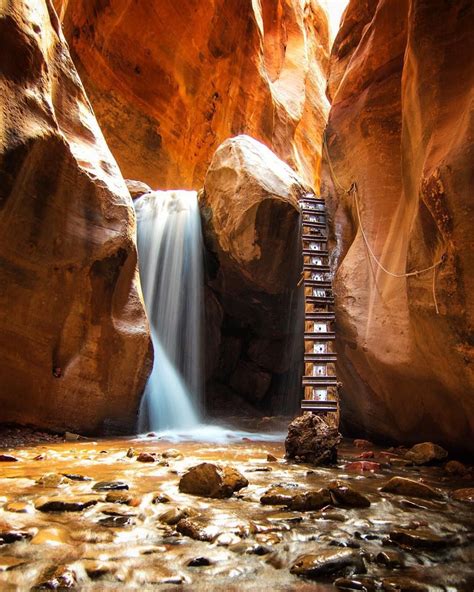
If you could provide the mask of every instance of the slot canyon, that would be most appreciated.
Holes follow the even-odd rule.
[[[344,590],[420,592],[474,590],[474,338],[474,231],[474,5],[471,0],[167,0],[10,0],[0,4],[0,591],[57,590],[307,591]]]

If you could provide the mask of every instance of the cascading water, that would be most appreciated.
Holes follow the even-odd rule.
[[[201,375],[201,360],[202,280],[202,239],[198,204],[196,191],[174,191],[156,191],[141,198],[135,202],[138,225],[138,246],[140,261],[140,272],[146,306],[150,323],[155,356],[153,370],[147,384],[140,410],[139,431],[152,430],[157,431],[183,429],[191,429],[200,423]]]

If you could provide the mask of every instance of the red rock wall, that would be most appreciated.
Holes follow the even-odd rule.
[[[181,0],[178,10],[176,0],[127,0],[79,2],[55,0],[74,59],[108,143],[125,177],[144,181],[154,188],[200,188],[215,149],[228,137],[246,133],[264,142],[301,174],[307,182],[319,185],[320,139],[327,117],[328,105],[324,92],[328,62],[328,28],[326,15],[316,0],[276,0],[250,1],[213,0],[205,2]]]
[[[335,235],[337,272],[335,281],[341,374],[344,384],[343,421],[355,431],[403,441],[429,439],[462,449],[473,449],[474,390],[472,334],[474,253],[472,236],[473,202],[472,91],[474,79],[473,44],[474,6],[470,0],[451,2],[419,0],[371,0],[351,2],[332,52],[329,92],[333,100],[328,123],[329,154],[337,177],[345,188],[355,181],[358,187],[362,222],[372,249],[387,269],[401,273],[430,266],[446,252],[446,261],[437,270],[435,285],[440,315],[435,310],[432,291],[433,272],[407,278],[393,278],[382,271],[368,255],[356,214],[353,197],[345,195],[333,184],[327,162],[324,166],[323,191],[329,201]]]
[[[150,347],[147,322],[142,304],[136,272],[135,223],[130,197],[119,170],[104,140],[73,64],[50,0],[31,3],[13,0],[0,8],[0,92],[2,113],[0,138],[0,419],[55,428],[90,432],[111,429],[132,429],[138,402],[150,365]]]

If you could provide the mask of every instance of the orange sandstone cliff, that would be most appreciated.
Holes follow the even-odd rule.
[[[79,2],[54,0],[77,67],[107,141],[125,177],[146,182],[153,188],[198,188],[202,186],[206,170],[217,147],[229,137],[245,133],[263,142],[300,173],[307,182],[318,186],[321,136],[327,119],[328,104],[325,94],[329,49],[327,16],[317,1],[273,0],[208,1],[182,0],[179,5],[173,0],[127,0]]]
[[[430,439],[460,448],[473,450],[474,416],[474,389],[472,325],[474,284],[474,258],[472,224],[474,209],[472,194],[473,164],[473,110],[472,91],[474,80],[474,5],[468,0],[456,2],[427,2],[423,0],[369,0],[351,1],[333,48],[328,89],[332,103],[327,132],[329,156],[336,178],[344,188],[357,183],[362,228],[359,223],[353,194],[347,195],[333,182],[327,158],[324,164],[323,189],[331,211],[337,269],[335,284],[340,359],[339,370],[343,383],[343,418],[345,425],[360,433],[403,441]],[[374,254],[388,271],[400,274],[429,267],[445,257],[435,271],[407,277],[394,277],[384,272],[368,252],[362,229]]]
[[[0,92],[2,104],[0,131],[0,389],[1,421],[12,421],[86,432],[132,428],[140,395],[150,366],[149,334],[136,274],[135,222],[129,194],[119,170],[104,140],[73,64],[50,0],[31,3],[14,0],[0,7]]]

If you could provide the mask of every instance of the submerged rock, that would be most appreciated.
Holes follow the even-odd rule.
[[[236,491],[238,491],[248,485],[247,479],[238,471],[232,467],[225,466],[223,467],[210,463],[201,463],[187,471],[181,478],[179,484],[179,488],[181,492],[204,497],[217,498],[228,498]]]
[[[441,500],[445,498],[442,493],[431,487],[418,481],[398,476],[395,476],[388,481],[381,489],[382,492],[392,493],[396,494],[428,499],[437,499]]]
[[[120,527],[131,526],[134,522],[132,517],[128,516],[119,515],[119,516],[115,515],[113,516],[109,516],[105,518],[99,520],[98,522],[101,526],[110,527]]]
[[[305,413],[292,421],[288,429],[288,435],[285,441],[286,458],[311,463],[317,465],[334,463],[337,459],[337,447],[342,438],[336,428],[330,425],[320,416],[310,413]]]
[[[454,460],[450,460],[452,461],[448,461],[444,467],[445,471],[451,475],[457,475],[462,476],[467,475],[470,471],[468,467],[461,462]]]
[[[260,499],[260,503],[264,505],[288,505],[296,494],[295,488],[288,488],[284,486],[274,486],[267,490],[264,494]]]
[[[442,461],[448,456],[448,452],[442,447],[431,442],[424,442],[413,446],[405,455],[405,458],[417,465],[424,465]]]
[[[9,531],[0,531],[0,545],[14,543],[19,541],[30,540],[33,536],[30,532],[11,530]]]
[[[337,549],[335,550],[324,550],[317,554],[310,554],[299,556],[290,569],[291,573],[299,576],[303,576],[312,579],[324,578],[326,576],[343,575],[348,576],[357,573],[366,573],[365,565],[359,552],[349,549]]]
[[[156,455],[151,453],[143,452],[137,456],[136,460],[139,462],[148,463],[155,462],[157,459]]]
[[[217,533],[213,532],[206,528],[207,525],[200,520],[194,520],[190,518],[183,518],[178,522],[176,526],[176,530],[181,534],[195,540],[202,541],[211,542],[215,538]]]

